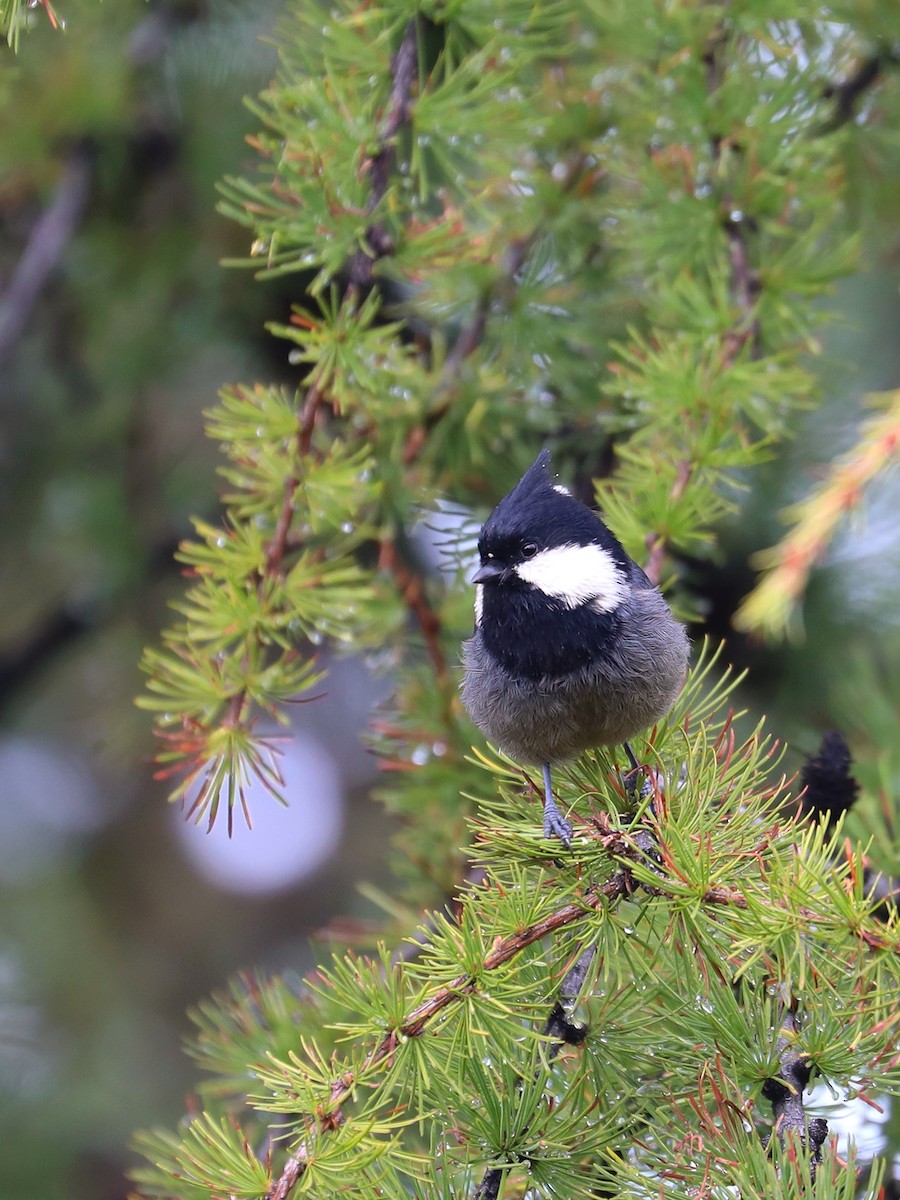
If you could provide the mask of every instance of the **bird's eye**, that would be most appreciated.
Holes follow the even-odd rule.
[[[538,547],[536,543],[532,542],[525,542],[522,546],[521,553],[524,558],[531,558],[537,553]]]

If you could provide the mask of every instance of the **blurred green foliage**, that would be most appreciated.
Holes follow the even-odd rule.
[[[263,918],[271,940],[295,937],[280,901],[241,903],[205,888],[176,851],[150,770],[146,719],[133,708],[140,648],[155,636],[178,579],[173,553],[195,513],[216,516],[215,448],[204,436],[201,412],[224,382],[249,376],[288,377],[288,365],[269,349],[262,322],[284,317],[288,307],[280,292],[221,269],[220,260],[246,251],[246,237],[215,212],[217,180],[247,155],[244,139],[254,123],[241,98],[265,85],[275,60],[266,38],[281,7],[275,3],[103,3],[69,0],[57,9],[67,28],[54,32],[42,8],[29,10],[16,55],[3,44],[0,71],[0,326],[12,315],[17,331],[0,352],[0,703],[3,717],[0,838],[11,856],[23,822],[53,851],[21,855],[21,874],[0,880],[0,1115],[7,1135],[0,1153],[0,1192],[5,1198],[121,1196],[127,1141],[137,1120],[171,1114],[190,1083],[177,1052],[186,1005],[266,942],[255,923]],[[5,751],[21,745],[60,755],[74,777],[88,766],[97,808],[84,829],[59,842],[74,801],[56,775],[49,795],[40,772],[23,782]],[[48,243],[46,218],[54,213],[66,228],[35,291],[29,265]],[[308,921],[323,922],[330,910],[312,899]],[[233,934],[219,935],[214,918],[224,912]]]

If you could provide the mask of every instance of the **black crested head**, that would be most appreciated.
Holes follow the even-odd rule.
[[[479,548],[483,562],[488,557],[510,562],[519,559],[523,545],[532,542],[540,550],[566,545],[598,545],[609,551],[613,558],[624,568],[630,562],[622,546],[595,512],[572,496],[564,486],[555,483],[550,473],[550,452],[544,448],[516,485],[497,505],[483,526],[479,540]]]

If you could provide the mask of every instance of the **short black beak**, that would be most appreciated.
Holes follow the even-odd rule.
[[[495,582],[505,573],[505,568],[499,564],[494,562],[489,562],[481,565],[473,577],[473,583],[480,584]]]

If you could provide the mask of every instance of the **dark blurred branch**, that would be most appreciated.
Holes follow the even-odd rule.
[[[473,1200],[497,1200],[506,1167],[502,1168],[490,1168],[485,1174],[479,1186],[473,1194]]]
[[[0,364],[12,354],[23,333],[48,277],[59,262],[80,220],[88,195],[92,156],[87,144],[83,144],[70,150],[64,161],[61,176],[50,204],[33,227],[26,248],[0,301]]]
[[[135,592],[129,589],[107,601],[95,597],[79,604],[64,603],[49,611],[28,635],[6,650],[0,650],[0,714],[14,702],[23,690],[40,677],[41,672],[54,664],[65,651],[84,636],[107,628],[125,613],[134,614]],[[159,580],[178,575],[179,569],[174,557],[179,541],[173,536],[161,539],[149,548],[146,555],[146,567],[137,585],[137,590],[142,593]]]
[[[852,74],[842,81],[829,83],[823,90],[824,99],[834,101],[834,110],[830,119],[825,123],[824,131],[832,131],[853,120],[856,115],[859,101],[865,93],[877,83],[886,65],[895,65],[898,60],[898,53],[887,49],[882,49],[863,59]]]
[[[558,1054],[564,1045],[581,1045],[588,1035],[588,1027],[574,1024],[572,1017],[576,1004],[581,993],[596,952],[596,946],[592,944],[584,948],[564,978],[560,987],[559,996],[547,1018],[543,1032],[545,1037],[553,1039],[550,1054],[551,1060]]]
[[[828,1123],[822,1118],[807,1119],[803,1102],[803,1093],[810,1079],[811,1071],[805,1056],[795,1049],[794,1035],[798,1032],[798,1022],[795,1012],[790,1010],[785,1013],[780,1034],[776,1046],[779,1057],[779,1076],[766,1080],[761,1093],[772,1105],[775,1122],[773,1133],[783,1145],[789,1135],[794,1134],[810,1151],[812,1177],[814,1182],[816,1168],[822,1159],[821,1149],[827,1137]]]
[[[36,631],[32,632],[28,640],[17,645],[8,653],[0,657],[0,713],[14,698],[17,692],[31,680],[39,676],[40,672],[54,661],[68,645],[96,626],[90,611],[75,611],[65,606],[47,615]]]

